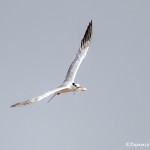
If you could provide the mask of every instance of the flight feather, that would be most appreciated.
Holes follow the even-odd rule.
[[[69,68],[66,76],[64,82],[64,84],[68,84],[68,82],[70,83],[74,82],[75,77],[79,68],[81,63],[85,57],[87,52],[89,48],[89,45],[91,41],[92,33],[92,21],[91,21],[88,26],[84,35],[83,39],[81,40],[81,44],[79,49],[76,54],[76,56],[74,60],[71,64]]]

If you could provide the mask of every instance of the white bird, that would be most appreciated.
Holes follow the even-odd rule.
[[[91,41],[92,31],[92,19],[88,26],[84,36],[81,42],[81,44],[78,51],[77,51],[75,59],[74,59],[69,68],[66,76],[65,79],[61,85],[57,88],[53,90],[49,91],[46,92],[39,96],[31,98],[31,99],[21,102],[15,104],[10,107],[15,107],[25,105],[31,104],[42,100],[43,99],[53,94],[53,95],[49,101],[48,102],[54,98],[57,95],[64,93],[71,92],[82,91],[86,91],[87,89],[83,87],[79,84],[77,84],[74,82],[75,78],[76,75],[80,65],[83,60],[84,59],[89,48],[89,45]]]

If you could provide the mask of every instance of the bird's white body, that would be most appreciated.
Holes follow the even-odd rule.
[[[51,100],[57,95],[70,92],[83,91],[87,90],[87,89],[83,87],[79,84],[74,83],[75,77],[80,66],[80,65],[85,57],[89,48],[89,45],[91,41],[92,31],[92,21],[91,21],[88,26],[84,36],[81,42],[80,48],[79,49],[76,54],[76,56],[74,60],[71,64],[69,68],[66,76],[65,79],[61,85],[57,88],[53,90],[49,91],[46,92],[39,96],[31,98],[31,99],[18,103],[15,104],[10,107],[15,107],[25,105],[31,104],[39,101],[53,94],[53,95],[49,101]]]

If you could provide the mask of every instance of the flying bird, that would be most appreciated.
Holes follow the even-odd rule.
[[[91,42],[92,32],[92,21],[91,19],[87,28],[83,38],[81,41],[81,43],[78,51],[77,51],[75,59],[73,61],[70,66],[63,82],[59,87],[54,89],[50,91],[48,91],[39,96],[34,97],[25,101],[17,103],[11,106],[12,107],[16,107],[25,105],[32,104],[36,102],[40,101],[49,96],[52,95],[52,96],[48,102],[49,102],[57,95],[69,92],[74,92],[74,93],[78,91],[86,91],[87,89],[81,86],[81,85],[74,82],[75,78],[75,77],[80,66],[80,65],[85,57],[89,48],[90,42]]]

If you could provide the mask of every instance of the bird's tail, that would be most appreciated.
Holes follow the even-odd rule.
[[[57,94],[58,93],[54,93],[50,99],[49,99],[47,103],[49,103]]]

